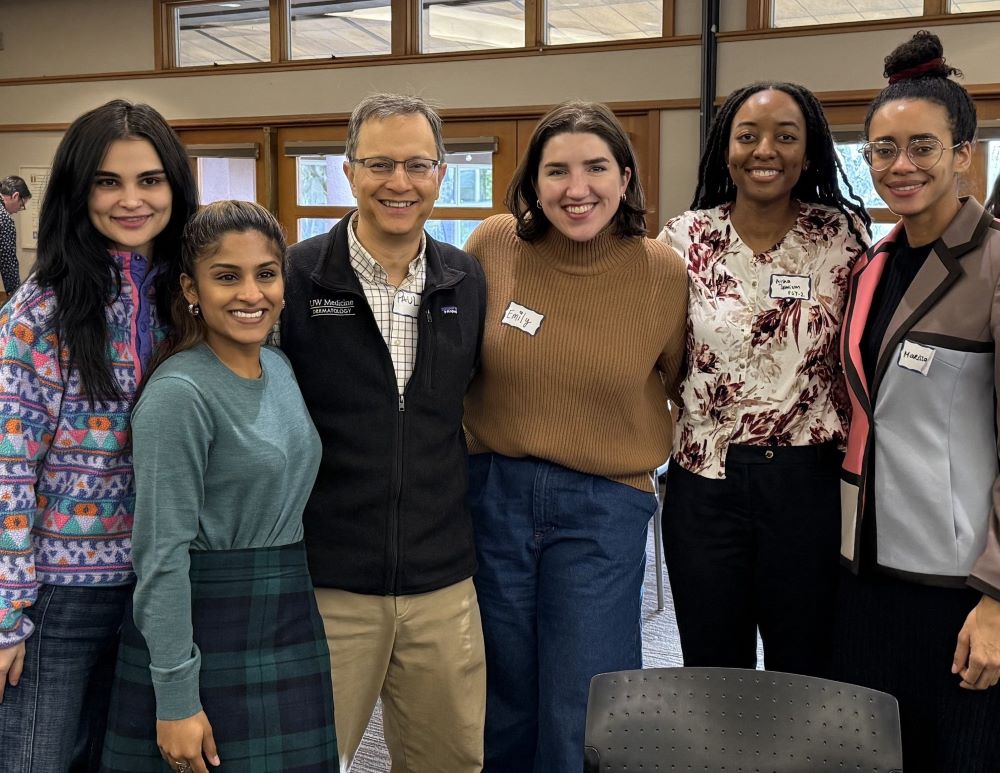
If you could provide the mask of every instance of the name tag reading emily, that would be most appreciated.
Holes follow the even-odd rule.
[[[794,275],[770,274],[769,297],[773,299],[788,299],[809,300],[811,296],[811,277],[807,275]]]
[[[393,314],[414,318],[418,317],[421,298],[421,294],[413,292],[400,290],[394,295]]]
[[[924,346],[909,340],[904,340],[897,363],[901,367],[914,371],[926,376],[928,373],[936,351],[933,347]]]
[[[544,319],[544,315],[521,305],[511,301],[502,318],[501,324],[511,326],[523,331],[533,336],[536,334],[541,324]]]

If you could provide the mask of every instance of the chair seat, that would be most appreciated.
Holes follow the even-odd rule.
[[[664,668],[616,672],[593,677],[589,695],[585,744],[585,773],[656,771],[709,771],[716,773],[821,773],[825,771],[883,773],[903,770],[898,705],[894,697],[875,690],[819,678],[776,672],[720,668]]]

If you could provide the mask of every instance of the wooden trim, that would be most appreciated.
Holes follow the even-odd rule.
[[[905,28],[922,28],[930,26],[946,26],[1000,21],[1000,12],[993,11],[915,17],[903,17],[873,21],[842,22],[830,24],[760,29],[749,29],[742,31],[719,32],[718,42],[726,42],[788,37],[797,37],[883,30]],[[748,0],[748,3],[763,2],[766,0]]]
[[[162,70],[171,66],[168,60],[169,42],[166,36],[169,25],[169,20],[166,13],[166,9],[160,0],[152,0],[153,24],[154,70]]]
[[[290,9],[288,0],[269,0],[270,44],[270,56],[272,64],[289,61],[291,57],[290,46]]]
[[[637,39],[633,41],[620,41],[558,46],[543,46],[533,49],[500,49],[432,54],[391,55],[345,58],[334,60],[302,60],[269,64],[237,64],[163,70],[149,70],[27,77],[0,79],[0,87],[62,83],[92,82],[183,77],[216,76],[226,74],[272,73],[285,71],[353,68],[490,59],[500,59],[555,55],[694,46],[700,45],[700,36],[681,36],[670,39]]]
[[[676,26],[676,7],[675,0],[662,0],[662,23],[661,36],[664,38],[671,38],[675,36]]]
[[[524,0],[524,11],[525,47],[529,49],[535,49],[545,45],[545,0]]]
[[[926,16],[943,15],[949,13],[949,0],[924,0],[923,5],[923,15]]]
[[[651,109],[647,114],[647,137],[645,157],[642,176],[646,178],[644,186],[648,211],[645,218],[648,232],[652,234],[658,233],[663,221],[660,214],[659,190],[660,174],[660,111]]]
[[[770,0],[747,0],[746,5],[746,30],[753,31],[768,30],[771,26],[771,5]]]

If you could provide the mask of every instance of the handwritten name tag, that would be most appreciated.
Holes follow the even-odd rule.
[[[536,334],[544,318],[543,314],[539,313],[512,301],[505,311],[502,319],[501,324],[512,326],[533,336]]]
[[[927,375],[934,357],[936,350],[932,347],[925,346],[908,340],[904,340],[897,363],[901,367],[917,372],[923,375]]]
[[[807,300],[811,298],[811,277],[807,275],[794,275],[770,274],[769,297],[773,299],[792,299]]]
[[[393,313],[399,315],[414,318],[418,317],[421,298],[421,294],[413,292],[400,290],[395,294],[393,308]]]

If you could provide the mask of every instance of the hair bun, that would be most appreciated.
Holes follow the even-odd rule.
[[[890,84],[909,79],[962,77],[962,72],[956,68],[948,66],[944,58],[943,46],[937,35],[927,30],[920,30],[909,40],[900,45],[884,58],[884,76],[888,79]]]

